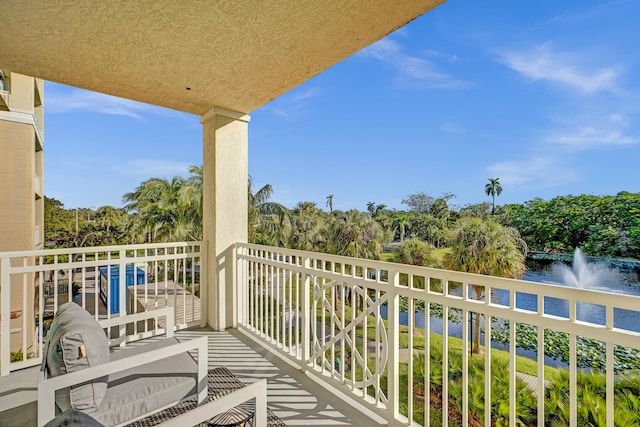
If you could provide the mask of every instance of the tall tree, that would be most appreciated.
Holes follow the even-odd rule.
[[[502,192],[502,188],[499,181],[500,177],[496,178],[488,178],[489,182],[485,186],[485,194],[492,196],[492,213],[495,213],[495,195],[499,196]]]
[[[401,243],[403,242],[406,233],[410,225],[409,217],[405,214],[397,214],[393,219],[393,223],[392,225],[393,229],[398,231]]]
[[[375,206],[376,206],[374,202],[370,201],[367,204],[367,210],[372,217],[374,216],[375,212]]]
[[[333,194],[331,194],[326,197],[326,206],[329,207],[330,213],[334,212],[333,211]]]
[[[328,215],[316,206],[315,202],[299,202],[295,208],[290,211],[290,229],[287,246],[293,249],[322,252],[326,250],[326,223]]]
[[[426,213],[430,211],[432,205],[435,199],[428,194],[423,192],[412,194],[406,197],[402,200],[402,204],[407,205],[411,211]]]
[[[450,252],[446,253],[442,260],[446,269],[479,274],[513,278],[520,278],[525,271],[526,243],[521,239],[517,230],[510,227],[505,227],[492,220],[484,220],[472,217],[466,217],[457,221],[452,230],[449,239]],[[480,316],[476,314],[476,325],[472,349],[473,353],[479,353]],[[472,285],[478,299],[481,298],[483,287]]]
[[[267,244],[277,246],[284,246],[285,239],[285,223],[288,211],[284,206],[278,203],[269,201],[273,193],[273,187],[268,183],[254,193],[253,192],[253,180],[249,176],[248,183],[248,239],[249,243],[254,243]]]
[[[197,223],[198,219],[180,198],[180,193],[185,183],[184,178],[174,177],[171,181],[161,178],[152,178],[140,184],[135,191],[124,195],[123,200],[128,203],[125,208],[134,214],[134,228],[141,234],[145,235],[147,241],[176,241],[200,238],[194,230],[198,229]]]
[[[328,225],[327,230],[327,252],[333,254],[370,259],[378,259],[382,249],[382,245],[384,241],[384,233],[378,223],[365,213],[355,210],[351,210],[347,212],[338,212]]]

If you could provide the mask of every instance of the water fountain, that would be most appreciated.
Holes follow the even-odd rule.
[[[552,275],[558,283],[582,289],[595,290],[623,293],[631,293],[629,288],[624,282],[623,278],[617,270],[608,266],[604,263],[593,263],[588,261],[586,256],[579,247],[575,249],[571,267],[559,262],[553,264],[552,269]]]

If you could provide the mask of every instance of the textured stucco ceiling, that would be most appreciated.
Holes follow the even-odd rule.
[[[309,0],[289,1],[267,0],[184,0],[0,0],[0,67],[31,76],[201,115],[216,106],[247,113],[252,111],[440,4],[445,0]]]

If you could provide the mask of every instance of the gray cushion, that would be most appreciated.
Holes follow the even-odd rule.
[[[87,412],[96,420],[106,425],[117,425],[126,423],[178,402],[188,397],[195,395],[197,390],[197,363],[187,351],[177,355],[139,366],[109,376],[109,385],[106,395],[99,408],[95,411]],[[133,355],[168,346],[180,342],[175,338],[168,338],[144,345],[115,351],[111,354],[111,360],[116,360]]]
[[[107,338],[102,328],[89,312],[73,302],[69,302],[59,307],[50,328],[46,359],[46,366],[49,377],[54,377],[77,371],[108,362],[110,358],[109,348]],[[73,408],[84,411],[96,410],[100,405],[106,393],[107,385],[107,376],[88,383],[61,390],[56,393],[56,404],[63,411]]]
[[[77,410],[72,408],[57,416],[46,424],[43,427],[105,427],[105,426],[83,412]]]

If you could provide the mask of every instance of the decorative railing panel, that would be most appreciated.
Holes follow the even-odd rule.
[[[570,426],[579,426],[592,399],[602,399],[597,411],[604,425],[613,426],[615,417],[624,417],[621,401],[629,397],[624,381],[640,381],[634,372],[640,365],[640,297],[501,278],[239,243],[236,247],[239,324],[307,371],[365,404],[394,425],[548,425],[557,417]],[[603,387],[594,391],[589,387],[596,383]]]

